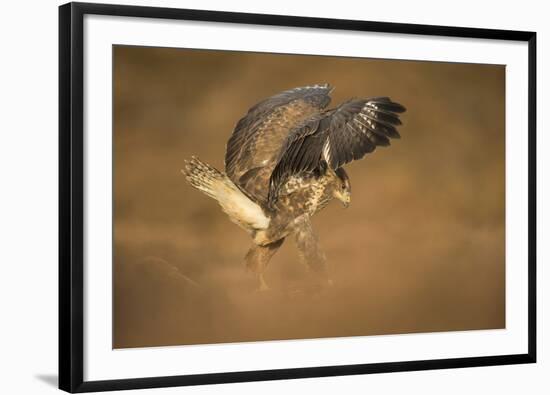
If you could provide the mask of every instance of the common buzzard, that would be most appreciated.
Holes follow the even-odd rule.
[[[186,162],[182,171],[191,185],[216,200],[230,219],[248,232],[254,241],[245,258],[246,267],[257,275],[260,290],[268,289],[263,274],[270,259],[289,235],[293,235],[301,255],[310,268],[328,282],[326,258],[320,249],[309,219],[336,197],[347,207],[350,202],[351,192],[350,182],[343,166],[370,153],[378,146],[388,146],[391,138],[400,138],[396,128],[401,122],[397,114],[405,111],[404,107],[387,97],[352,99],[332,109],[327,109],[332,89],[328,84],[291,89],[270,97],[253,106],[237,124],[226,146],[225,174],[194,157]]]

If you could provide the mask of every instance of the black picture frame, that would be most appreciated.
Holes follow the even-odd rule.
[[[69,392],[84,392],[239,382],[304,378],[345,375],[515,364],[536,362],[536,32],[500,30],[361,21],[197,10],[82,3],[69,3],[59,7],[59,388]],[[84,273],[83,268],[84,201],[83,186],[84,179],[83,158],[84,145],[83,126],[83,19],[86,14],[217,22],[359,31],[517,41],[528,42],[528,233],[528,352],[523,354],[365,364],[219,373],[93,381],[84,381],[83,319],[84,315],[83,296]]]

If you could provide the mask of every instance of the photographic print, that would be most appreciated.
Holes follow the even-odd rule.
[[[113,348],[124,348],[481,330],[505,328],[505,65],[478,64],[115,45],[113,51]]]
[[[276,380],[529,363],[536,363],[536,32],[104,4],[69,3],[59,7],[59,388],[72,392],[82,392]]]

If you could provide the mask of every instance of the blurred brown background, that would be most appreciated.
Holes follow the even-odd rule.
[[[117,46],[114,50],[114,348],[129,347],[405,333],[500,328],[505,326],[504,197],[505,71],[503,66],[247,53]],[[222,171],[225,144],[236,122],[257,102],[287,88],[327,82],[334,86],[332,106],[351,97],[389,96],[409,109],[403,116],[402,139],[346,167],[353,189],[351,206],[345,210],[335,201],[312,220],[328,258],[335,286],[320,293],[307,291],[308,274],[290,238],[272,260],[266,275],[272,291],[256,293],[242,263],[251,241],[248,235],[228,220],[215,201],[188,186],[180,172],[184,160],[194,154]]]

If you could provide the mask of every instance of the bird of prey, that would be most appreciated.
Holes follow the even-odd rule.
[[[246,267],[257,275],[259,290],[268,289],[263,274],[270,259],[281,246],[286,237],[293,236],[301,256],[308,266],[322,281],[330,283],[325,256],[320,249],[310,221],[311,217],[336,197],[346,207],[350,204],[351,184],[343,166],[374,151],[377,146],[388,146],[391,138],[400,138],[396,128],[401,123],[398,114],[404,112],[406,108],[387,97],[374,97],[349,100],[332,109],[326,109],[330,101],[331,86],[324,84],[296,88],[284,91],[255,104],[236,125],[227,143],[224,173],[194,157],[187,161],[182,171],[190,185],[216,200],[231,220],[249,233],[253,241],[245,259]]]

